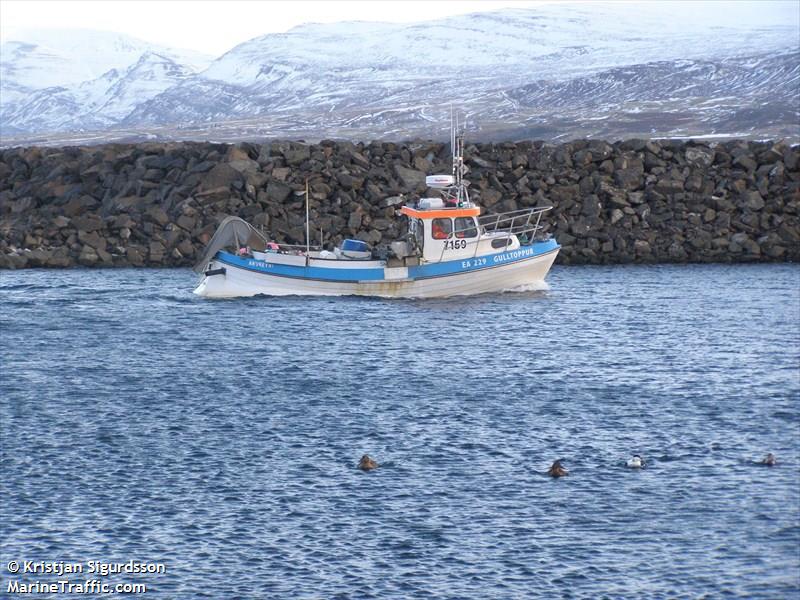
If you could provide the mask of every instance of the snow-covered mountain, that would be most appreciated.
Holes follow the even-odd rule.
[[[20,41],[10,41],[3,43],[0,58],[0,74],[3,80],[11,78],[19,85],[33,89],[74,84],[97,78],[112,69],[124,69],[136,63],[144,52],[152,52],[160,54],[197,72],[207,67],[213,58],[190,50],[181,50],[160,46],[118,33],[79,29],[50,29],[46,30],[20,30],[14,31]]]
[[[110,126],[129,114],[137,104],[149,99],[208,66],[212,58],[193,51],[167,48],[116,33],[85,30],[42,30],[18,32],[24,41],[7,41],[0,46],[0,115],[3,133],[92,129]]]
[[[31,80],[53,81],[45,66],[49,59],[56,69],[68,53],[37,54],[23,43],[3,44],[2,82],[2,134],[106,129],[168,137],[220,138],[285,136],[398,137],[436,134],[439,121],[446,123],[451,103],[469,112],[472,125],[487,137],[540,134],[544,137],[595,135],[617,137],[634,133],[645,135],[800,135],[797,109],[800,23],[792,11],[752,10],[746,15],[735,4],[716,11],[713,5],[678,5],[671,3],[551,4],[528,9],[508,9],[408,24],[354,22],[300,25],[286,33],[265,35],[240,44],[202,69],[174,51],[138,51],[115,45],[128,63],[78,81],[78,65],[64,69],[74,79],[29,95]],[[103,68],[91,62],[94,73]]]
[[[28,93],[24,100],[3,107],[1,118],[15,128],[25,131],[39,131],[58,130],[79,131],[113,126],[128,115],[135,107],[194,74],[190,68],[162,55],[146,50],[133,65],[121,70],[114,67],[96,79],[64,86],[50,87]]]

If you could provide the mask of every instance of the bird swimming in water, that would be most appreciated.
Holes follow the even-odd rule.
[[[762,464],[768,466],[772,466],[776,465],[777,462],[775,457],[773,453],[768,453],[768,455],[762,460]]]
[[[366,454],[361,457],[361,458],[358,464],[358,468],[364,471],[369,471],[378,468],[379,464],[374,460]]]
[[[636,454],[626,462],[626,467],[635,469],[644,468],[645,462],[640,455]]]
[[[560,459],[553,462],[547,473],[550,477],[556,478],[568,475],[569,471],[561,464],[561,460]]]

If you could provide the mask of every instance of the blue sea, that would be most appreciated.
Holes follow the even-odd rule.
[[[192,296],[196,276],[188,270],[36,270],[0,273],[0,419],[2,442],[0,489],[0,597],[6,598],[9,583],[98,580],[146,585],[148,599],[371,598],[800,598],[800,269],[797,265],[578,267],[554,266],[545,290],[442,300],[397,301],[356,298],[267,298],[215,301]],[[9,572],[9,561],[160,563],[166,572],[94,576]],[[570,475],[556,480],[544,474],[554,459],[562,459]],[[368,474],[355,467],[364,452],[382,465]],[[624,464],[634,452],[645,457],[646,469],[630,470]],[[758,464],[769,451],[778,458],[774,468]],[[69,597],[61,592],[30,597]]]

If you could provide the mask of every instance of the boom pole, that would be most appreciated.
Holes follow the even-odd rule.
[[[306,225],[306,267],[309,263],[310,249],[310,232],[309,209],[309,193],[308,178],[306,178],[305,183]]]

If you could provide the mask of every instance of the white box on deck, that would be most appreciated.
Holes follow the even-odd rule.
[[[445,204],[442,198],[429,197],[420,199],[418,205],[420,209],[425,210],[445,208]]]

